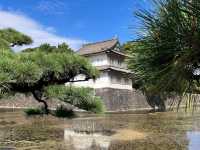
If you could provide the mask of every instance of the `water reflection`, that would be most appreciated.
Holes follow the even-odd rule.
[[[104,135],[100,133],[94,133],[78,132],[80,133],[67,129],[65,129],[64,132],[64,139],[67,141],[72,142],[75,148],[78,149],[88,149],[94,145],[94,143],[97,147],[98,146],[102,149],[103,149],[107,150],[109,146],[112,139],[112,137],[107,135]]]
[[[189,150],[199,150],[200,148],[200,132],[187,132],[187,137],[189,141]]]
[[[98,117],[77,118],[72,120],[63,119],[59,119],[51,116],[43,117],[25,118],[22,112],[11,112],[13,113],[0,112],[0,147],[12,147],[16,149],[53,150],[79,150],[77,149],[98,150],[138,150],[196,150],[200,149],[200,124],[200,114],[193,115],[181,113],[177,114],[172,112],[149,114],[115,114]]]

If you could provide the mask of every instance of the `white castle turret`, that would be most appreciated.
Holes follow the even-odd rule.
[[[132,72],[127,69],[127,65],[125,64],[125,60],[128,56],[120,51],[120,44],[117,38],[115,37],[116,38],[110,40],[99,42],[88,44],[83,45],[83,46],[77,53],[89,59],[93,65],[99,69],[100,73],[100,77],[95,81],[91,80],[83,82],[78,82],[74,84],[76,85],[83,86],[87,86],[91,87],[95,89],[100,88],[104,88],[123,89],[127,89],[131,90],[132,88],[132,82],[130,78],[131,73]],[[80,75],[74,80],[79,80],[84,77]]]

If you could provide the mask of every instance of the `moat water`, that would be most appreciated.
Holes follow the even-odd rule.
[[[26,117],[22,111],[15,111],[13,112],[0,112],[0,150],[13,150],[17,149],[22,150],[200,150],[200,112],[191,113],[179,112],[154,113],[136,114],[130,113],[97,115],[99,116],[91,115],[83,115],[82,117],[71,119],[60,119],[50,116]]]

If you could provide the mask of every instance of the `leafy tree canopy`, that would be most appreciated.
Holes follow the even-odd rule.
[[[138,17],[142,24],[141,29],[143,31],[137,43],[137,46],[129,50],[130,55],[133,57],[129,59],[129,66],[135,73],[138,80],[144,82],[147,87],[149,87],[156,92],[160,93],[162,92],[168,96],[174,93],[177,95],[183,96],[186,93],[199,93],[200,67],[200,0],[156,0],[155,3],[155,9],[151,11],[147,10],[142,10],[136,13],[137,17]]]
[[[31,48],[18,53],[13,52],[10,48],[10,46],[20,45],[24,44],[28,44],[32,42],[31,38],[28,37],[12,29],[5,29],[0,31],[0,44],[2,40],[3,45],[0,49],[0,89],[1,95],[8,94],[13,94],[17,92],[26,93],[32,93],[36,100],[45,104],[46,111],[49,108],[43,98],[44,94],[44,89],[49,86],[56,85],[63,85],[68,82],[74,82],[73,80],[77,75],[81,74],[85,75],[84,81],[91,79],[95,79],[98,75],[98,71],[91,65],[87,59],[80,56],[76,54],[65,44],[61,44],[57,46],[51,46],[48,44],[44,44],[39,47],[35,48]]]
[[[33,42],[31,38],[11,28],[6,28],[8,29],[4,29],[0,30],[0,47],[8,48],[8,50],[11,45],[12,47],[18,45],[20,46],[26,44],[31,44]]]

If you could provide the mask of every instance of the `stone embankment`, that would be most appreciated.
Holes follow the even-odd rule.
[[[114,89],[110,88],[104,88],[102,89],[96,89],[95,91],[97,96],[101,97],[105,105],[108,112],[112,112],[131,111],[135,111],[148,110],[152,109],[147,102],[144,95],[139,91],[133,89],[133,90]],[[5,99],[1,99],[0,102],[0,108],[22,108],[37,107],[43,104],[37,102],[32,96],[27,96],[20,94],[13,98]],[[65,103],[55,99],[51,99],[46,101],[51,109],[55,109],[58,105],[62,104],[66,104]],[[170,106],[170,101],[168,101],[166,105],[166,106]]]
[[[42,104],[37,102],[32,96],[27,96],[19,94],[19,95],[16,96],[8,99],[1,99],[0,102],[0,108],[28,108],[38,107],[42,105]],[[54,99],[55,100],[49,99],[51,100],[47,100],[48,105],[51,109],[55,109],[58,105],[63,104],[64,104],[64,103],[58,100]]]
[[[133,111],[142,110],[151,109],[151,108],[148,104],[146,100],[144,95],[140,92],[135,90],[130,90],[116,89],[108,88],[104,88],[102,89],[96,89],[96,95],[101,97],[103,100],[105,104],[108,111],[124,111],[135,110]]]

